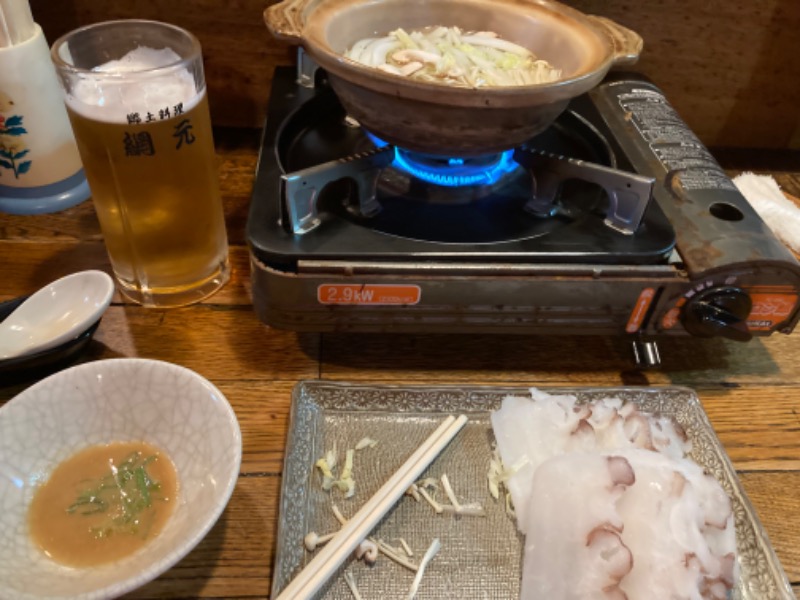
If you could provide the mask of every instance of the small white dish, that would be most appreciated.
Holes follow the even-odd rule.
[[[168,363],[144,359],[126,358],[92,362],[66,369],[28,388],[0,408],[0,568],[1,596],[25,600],[66,598],[84,600],[118,597],[156,578],[190,552],[208,532],[224,510],[237,482],[241,459],[241,434],[236,416],[226,398],[215,386],[191,370]],[[85,447],[119,441],[143,441],[163,449],[177,468],[179,491],[174,512],[160,534],[134,554],[114,563],[83,569],[64,566],[51,560],[33,543],[28,534],[27,510],[38,485],[43,484],[57,465]]]
[[[109,306],[114,292],[114,283],[110,276],[101,271],[90,270],[71,274],[52,282],[31,295],[0,324],[0,360],[9,359],[42,351],[53,348],[76,337],[98,320]]]

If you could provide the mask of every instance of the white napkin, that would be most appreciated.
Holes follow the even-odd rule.
[[[783,194],[775,180],[770,175],[757,175],[750,172],[744,172],[733,179],[734,183],[759,215],[782,242],[796,252],[800,254],[800,208]]]

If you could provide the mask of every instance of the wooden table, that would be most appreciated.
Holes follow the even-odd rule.
[[[628,346],[618,339],[593,337],[505,337],[497,336],[301,334],[271,329],[259,323],[251,305],[245,227],[257,154],[259,131],[216,132],[233,268],[233,280],[210,301],[188,308],[165,310],[145,309],[116,297],[81,361],[120,357],[145,357],[173,362],[194,370],[215,383],[234,405],[243,433],[243,457],[238,485],[222,518],[195,550],[163,576],[131,594],[130,598],[268,598],[270,590],[282,465],[291,390],[299,380],[318,378],[375,383],[480,384],[556,386],[682,385],[695,388],[736,468],[795,590],[800,593],[800,334],[778,335],[744,344],[723,340],[671,339],[661,343],[663,369],[643,372],[633,369]],[[39,216],[0,216],[0,301],[25,294],[62,275],[89,268],[110,269],[92,204],[87,202],[64,212]],[[800,174],[773,172],[777,180],[789,192],[800,197]],[[24,389],[26,384],[4,385],[0,380],[0,403]]]

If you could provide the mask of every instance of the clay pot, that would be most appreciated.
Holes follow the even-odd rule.
[[[612,67],[633,64],[641,53],[642,41],[639,35],[605,18],[587,15],[551,0],[286,0],[265,10],[265,18],[268,28],[277,38],[302,45],[306,52],[327,72],[329,81],[349,115],[358,120],[364,128],[388,142],[415,151],[448,156],[467,156],[508,149],[520,145],[548,127],[565,108],[571,99],[595,87]],[[383,35],[401,26],[407,31],[436,25],[457,26],[465,30],[491,30],[501,37],[525,47],[562,70],[563,79],[551,83],[514,87],[471,89],[412,80],[377,70],[344,58],[343,53],[358,39]]]

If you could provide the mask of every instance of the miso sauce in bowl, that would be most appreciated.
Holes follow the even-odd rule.
[[[178,365],[141,358],[119,358],[87,362],[61,371],[29,387],[0,407],[0,596],[22,600],[98,600],[118,598],[160,576],[190,553],[217,523],[232,494],[240,472],[242,440],[235,413],[225,396],[203,376]],[[137,511],[127,514],[115,513],[106,497],[93,493],[105,483],[119,489],[108,463],[111,458],[118,474],[127,472],[128,482],[137,483],[131,496]],[[135,453],[136,460],[125,466],[125,460]],[[88,466],[71,466],[85,459]],[[88,470],[69,475],[71,469]],[[137,510],[149,502],[152,508]]]
[[[165,453],[151,445],[141,442],[116,442],[86,448],[59,464],[33,497],[28,513],[29,530],[34,543],[49,557],[59,563],[74,567],[89,567],[115,561],[133,553],[158,535],[173,512],[178,485],[175,467]]]

